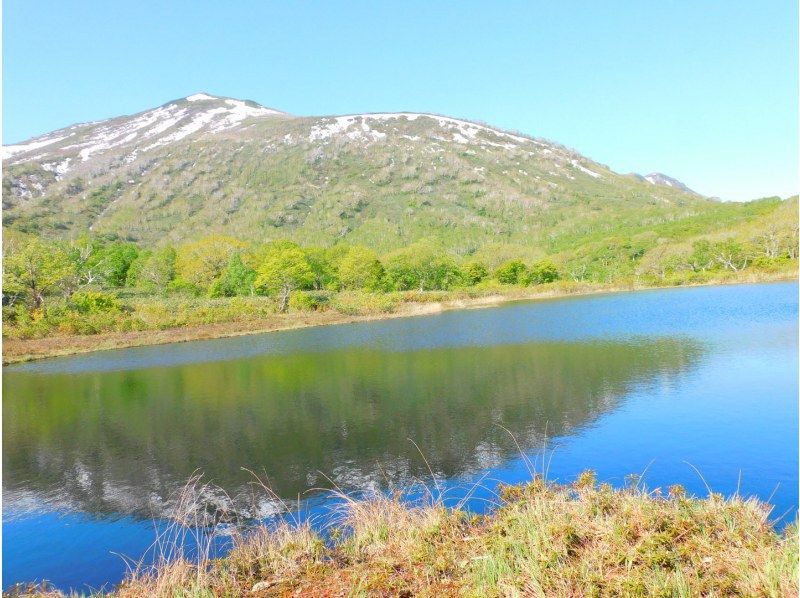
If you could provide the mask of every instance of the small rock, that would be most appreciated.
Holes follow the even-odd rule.
[[[251,589],[251,593],[256,593],[270,588],[275,585],[276,585],[277,581],[260,581],[255,584]]]

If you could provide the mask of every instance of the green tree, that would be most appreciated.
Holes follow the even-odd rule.
[[[548,260],[542,260],[533,264],[530,269],[528,276],[528,283],[536,285],[548,283],[556,281],[560,279],[560,274],[555,264]]]
[[[129,268],[138,255],[138,248],[133,244],[116,241],[109,244],[97,251],[93,260],[91,260],[93,267],[99,271],[101,281],[109,286],[116,287],[121,287],[125,285]]]
[[[10,304],[20,299],[36,309],[43,307],[46,296],[57,293],[68,294],[73,287],[76,274],[76,267],[67,250],[59,243],[50,243],[37,239],[32,239],[27,241],[10,243],[5,249],[3,267],[3,295]]]
[[[131,264],[127,272],[126,285],[150,291],[158,291],[165,292],[175,277],[176,251],[172,246],[167,246],[154,251],[148,250],[141,252]]]
[[[228,265],[218,280],[213,283],[209,293],[211,297],[227,297],[253,295],[255,292],[255,284],[256,274],[255,270],[245,265],[239,253],[234,253],[230,258]]]
[[[685,259],[680,256],[675,254],[672,247],[668,244],[664,243],[659,243],[649,251],[645,255],[638,265],[635,271],[637,278],[642,276],[649,277],[662,281],[669,275],[685,268]]]
[[[732,239],[726,239],[726,240],[711,244],[711,253],[716,261],[724,268],[737,272],[743,270],[750,262],[752,258],[752,253],[742,244]]]
[[[699,272],[713,269],[716,265],[710,241],[702,239],[693,243],[691,253],[686,260],[686,265],[692,272]]]
[[[318,247],[312,247],[305,250],[306,255],[308,262],[314,273],[314,281],[313,286],[315,290],[329,289],[330,290],[338,290],[340,285],[338,273],[334,257],[335,254],[331,250]]]
[[[462,282],[462,274],[454,260],[448,256],[443,254],[443,250],[427,242],[419,242],[395,251],[385,257],[386,277],[394,290],[406,290],[417,289],[421,291],[450,289]]]
[[[102,273],[98,253],[102,247],[101,241],[86,234],[82,234],[71,243],[69,249],[69,256],[75,266],[75,286],[80,286],[98,284],[102,283]]]
[[[800,248],[800,227],[796,221],[791,226],[788,234],[783,239],[783,249],[786,256],[790,259],[797,259]]]
[[[645,243],[639,241],[635,242],[627,238],[611,237],[594,246],[587,248],[589,260],[589,277],[595,281],[608,282],[620,278],[633,275],[639,262],[646,252],[647,248]]]
[[[261,262],[256,271],[257,275],[255,281],[256,288],[271,294],[277,294],[279,298],[279,310],[284,313],[288,307],[290,295],[296,289],[311,288],[315,281],[315,274],[303,250],[295,244],[290,242],[277,242],[268,246],[265,251]]]
[[[527,279],[528,271],[526,265],[520,260],[510,260],[500,265],[495,271],[494,277],[503,284],[525,284]]]
[[[475,285],[487,278],[488,274],[488,269],[482,262],[472,261],[464,265],[462,269],[466,283],[470,285]]]
[[[221,235],[212,235],[194,242],[183,245],[178,249],[176,259],[176,275],[183,281],[204,290],[209,289],[214,282],[219,278],[228,264],[232,254],[241,252],[246,248],[246,244],[232,237]]]
[[[341,259],[338,266],[340,282],[345,289],[365,289],[369,291],[376,291],[382,289],[385,271],[375,252],[361,246],[352,246]]]

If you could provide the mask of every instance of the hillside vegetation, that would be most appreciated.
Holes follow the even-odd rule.
[[[574,245],[574,239],[602,233],[604,237],[642,226],[656,227],[678,220],[697,224],[737,218],[729,207],[667,185],[654,184],[641,177],[618,174],[560,145],[446,117],[402,113],[340,117],[295,117],[256,107],[244,120],[228,122],[231,99],[182,99],[141,115],[69,128],[25,145],[10,147],[4,177],[5,225],[25,231],[60,237],[91,230],[150,245],[196,238],[199,231],[229,234],[249,241],[292,240],[299,243],[328,245],[341,240],[387,251],[434,235],[462,256],[488,244],[517,244],[551,250]]]
[[[558,144],[445,116],[403,113],[323,117],[296,117],[245,101],[197,94],[137,115],[74,126],[4,150],[4,336],[16,338],[164,329],[196,324],[259,320],[276,313],[331,310],[350,315],[393,312],[402,303],[502,294],[530,287],[654,286],[796,276],[798,236],[797,199],[768,198],[745,203],[727,203],[701,197],[666,175],[620,175]]]
[[[7,233],[4,240],[3,331],[5,338],[25,339],[50,336],[166,329],[190,325],[265,319],[276,313],[334,311],[348,316],[394,312],[403,303],[475,298],[490,295],[519,295],[522,290],[571,292],[592,288],[672,285],[790,277],[797,269],[796,241],[791,230],[769,229],[746,242],[730,237],[718,240],[700,239],[687,246],[675,245],[647,249],[631,240],[619,239],[581,247],[573,259],[562,261],[556,256],[529,262],[506,248],[493,256],[460,258],[433,241],[420,242],[380,255],[365,246],[338,244],[328,247],[302,247],[288,240],[256,245],[226,236],[214,235],[174,247],[169,245],[149,249],[118,240],[86,236],[67,242]]]

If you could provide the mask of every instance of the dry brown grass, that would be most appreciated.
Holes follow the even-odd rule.
[[[714,495],[706,499],[691,498],[677,485],[665,493],[633,487],[616,490],[605,484],[598,485],[591,471],[569,485],[546,483],[540,477],[525,485],[500,488],[499,508],[484,517],[446,508],[437,503],[414,507],[384,495],[368,500],[345,499],[328,544],[307,525],[260,528],[236,535],[232,551],[217,561],[201,551],[194,563],[173,554],[153,568],[135,570],[113,594],[120,597],[289,596],[753,596],[778,597],[798,595],[798,542],[796,525],[779,535],[769,521],[769,508],[758,500]],[[181,506],[190,514],[189,500]],[[32,592],[39,597],[56,595]]]

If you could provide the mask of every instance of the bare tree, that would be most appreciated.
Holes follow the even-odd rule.
[[[767,258],[774,259],[780,256],[781,250],[781,236],[777,227],[775,226],[771,226],[761,234],[753,238],[753,242]]]
[[[741,244],[729,238],[728,240],[713,244],[713,252],[715,260],[725,268],[737,272],[745,269],[750,261],[751,257]]]

